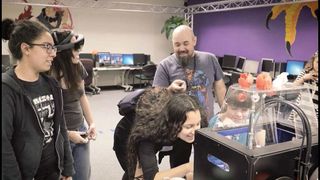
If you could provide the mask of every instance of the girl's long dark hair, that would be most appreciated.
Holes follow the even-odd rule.
[[[178,133],[182,130],[182,126],[185,122],[187,117],[186,116],[187,112],[193,111],[200,110],[201,114],[201,119],[206,122],[206,118],[204,112],[201,108],[196,98],[190,96],[186,94],[180,94],[171,96],[167,91],[163,89],[155,93],[155,89],[148,90],[141,96],[137,105],[136,114],[136,121],[134,126],[130,134],[128,142],[128,175],[130,180],[134,178],[137,162],[139,158],[138,153],[138,144],[142,141],[149,141],[158,145],[170,145],[177,139]]]
[[[74,90],[79,89],[80,85],[81,80],[82,82],[81,71],[82,71],[80,61],[77,65],[72,62],[73,54],[73,49],[67,49],[65,50],[60,51],[62,52],[57,52],[56,57],[55,57],[53,62],[52,67],[53,74],[59,82],[60,82],[63,77],[64,81],[68,89],[70,89]],[[57,36],[57,39],[53,38],[55,42],[55,44],[59,44],[61,42],[66,39],[71,32],[69,31],[64,31],[60,32],[55,32]],[[70,43],[70,40],[69,42],[66,43]]]

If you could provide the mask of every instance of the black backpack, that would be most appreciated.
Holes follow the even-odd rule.
[[[141,95],[142,95],[145,90],[146,89],[140,89],[136,90],[127,95],[122,99],[121,99],[117,105],[119,110],[119,114],[123,116],[125,116],[130,113],[130,114],[135,111],[135,108],[138,100],[140,96]]]

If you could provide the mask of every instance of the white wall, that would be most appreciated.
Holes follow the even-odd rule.
[[[172,52],[172,46],[170,41],[166,39],[164,34],[161,34],[161,29],[166,19],[173,15],[171,14],[145,13],[111,11],[101,8],[70,8],[74,25],[74,31],[85,35],[85,45],[82,52],[92,52],[93,50],[102,51],[108,51],[112,53],[141,53],[150,54],[153,62],[158,63]],[[24,5],[16,5],[2,4],[2,18],[10,18],[15,19],[23,11]],[[184,1],[182,0],[145,0],[146,3],[150,3],[174,6],[182,6]],[[32,13],[33,16],[37,16],[43,7],[39,6],[33,6]],[[8,54],[7,43],[2,42],[2,54]],[[144,2],[140,0],[135,2]]]

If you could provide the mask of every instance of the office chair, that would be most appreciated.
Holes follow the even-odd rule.
[[[84,79],[85,83],[85,93],[90,95],[99,94],[101,90],[101,89],[97,87],[92,85],[93,79],[93,71],[94,61],[91,59],[86,59],[82,58],[84,59],[80,59],[81,62],[85,68],[88,74],[88,76]]]
[[[140,80],[140,85],[142,84],[142,80],[147,81],[147,84],[145,81],[144,85],[147,86],[145,85],[149,85],[151,86],[155,75],[156,69],[157,68],[156,64],[148,64],[144,66],[143,66],[140,74],[136,74],[135,77]]]
[[[224,76],[223,80],[224,80],[227,90],[231,85],[238,83],[238,79],[240,78],[240,74],[242,73],[238,72],[231,72],[231,76]]]

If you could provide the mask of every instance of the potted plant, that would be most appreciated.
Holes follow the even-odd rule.
[[[172,33],[175,28],[183,24],[185,24],[186,26],[187,23],[184,18],[184,17],[177,16],[173,16],[171,17],[165,21],[164,26],[162,28],[161,33],[162,33],[166,32],[165,33],[167,39],[171,39]]]

